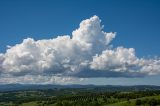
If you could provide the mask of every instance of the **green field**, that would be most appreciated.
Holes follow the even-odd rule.
[[[144,97],[135,99],[131,99],[128,101],[129,100],[125,101],[124,99],[124,101],[111,104],[107,104],[105,105],[105,104],[101,106],[138,106],[136,104],[136,100],[139,99],[137,100],[142,100],[142,101],[147,99],[148,101],[151,100],[155,99],[156,100],[160,100],[160,95],[156,96],[154,96]],[[60,105],[56,104],[57,103],[53,104],[48,104],[44,102],[46,101],[41,102],[43,103],[38,103],[38,101],[34,101],[34,102],[23,103],[19,106],[72,106],[70,105],[66,105],[68,104],[63,105],[65,104]],[[158,106],[156,105],[146,104],[144,106]],[[11,106],[14,104],[4,104],[4,106]],[[140,105],[142,106],[144,105]]]
[[[147,99],[148,100],[154,100],[152,99],[160,100],[160,95],[156,96],[152,96],[139,98],[135,99],[132,99],[128,101],[124,101],[112,104],[104,105],[105,106],[138,106],[136,104],[136,100],[139,99],[137,100],[142,100],[142,101]],[[146,106],[148,104],[144,105]],[[149,103],[148,105],[150,106]],[[159,105],[160,105],[160,104],[159,103]]]

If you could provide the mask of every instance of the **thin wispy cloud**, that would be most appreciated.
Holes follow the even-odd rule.
[[[70,82],[73,80],[78,80],[82,78],[107,77],[138,77],[152,75],[156,75],[160,73],[160,58],[152,58],[148,59],[142,58],[137,57],[134,48],[127,48],[120,46],[115,48],[112,44],[112,40],[116,37],[116,33],[103,31],[103,25],[101,25],[101,21],[98,16],[94,16],[89,19],[84,20],[80,23],[79,28],[73,31],[71,35],[56,36],[58,37],[56,38],[37,40],[37,41],[31,38],[24,39],[22,43],[13,46],[9,46],[5,53],[0,53],[0,82],[3,83],[34,83],[38,82],[39,83],[59,83],[57,79],[61,78],[63,79],[62,83],[66,81]]]

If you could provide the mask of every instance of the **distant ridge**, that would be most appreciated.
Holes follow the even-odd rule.
[[[74,88],[72,89],[81,88],[92,89],[93,87],[93,89],[110,91],[120,91],[135,90],[133,91],[138,90],[160,90],[160,86],[152,85],[134,85],[130,86],[116,85],[81,85],[77,84],[67,85],[58,85],[48,84],[44,85],[38,84],[1,84],[0,87],[0,92],[10,91],[25,90],[39,90],[54,89],[64,89],[65,87],[65,89],[69,88],[67,89],[71,88],[69,89]]]

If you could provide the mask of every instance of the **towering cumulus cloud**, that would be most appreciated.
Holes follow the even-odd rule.
[[[115,38],[116,34],[111,32],[107,33],[103,31],[103,27],[100,25],[101,21],[98,16],[94,16],[89,19],[83,20],[80,24],[79,28],[73,31],[71,36],[67,35],[59,36],[56,38],[46,40],[38,40],[36,41],[32,38],[28,38],[23,40],[22,44],[17,44],[8,48],[5,53],[0,53],[0,83],[12,83],[10,82],[26,83],[30,82],[37,83],[59,83],[57,79],[62,78],[62,82],[66,80],[70,82],[74,81],[74,79],[86,78],[93,77],[135,77],[147,75],[152,75],[160,73],[160,59],[150,59],[140,58],[136,57],[134,48],[128,48],[120,47],[112,48],[111,41]]]

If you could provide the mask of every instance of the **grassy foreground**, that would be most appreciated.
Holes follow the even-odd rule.
[[[137,106],[136,101],[137,99],[132,99],[128,101],[124,101],[116,103],[103,105],[104,106]],[[144,100],[149,100],[147,101],[155,99],[156,100],[160,100],[160,95],[156,96],[152,96],[139,98],[138,99],[139,100],[143,101]],[[21,106],[40,106],[40,103],[39,105],[36,101],[34,102],[23,103]],[[45,105],[48,106],[56,106],[56,104],[51,104],[49,105]],[[150,104],[144,104],[140,106],[142,106],[145,105],[143,106],[148,106],[146,105],[150,106]]]
[[[145,101],[145,100],[149,101],[154,100],[160,100],[160,95],[157,96],[152,96],[139,98],[135,99],[131,99],[126,101],[126,100],[119,102],[116,103],[103,105],[104,106],[139,106],[136,104],[137,100]],[[19,106],[58,106],[57,104],[50,104],[46,105],[48,104],[42,104],[44,103],[46,102],[41,102],[43,103],[41,104],[37,102],[39,101],[34,101],[34,102],[23,103]],[[152,104],[154,105],[150,104],[143,104],[140,106],[144,106],[142,105],[147,106],[158,106],[156,105]],[[14,104],[10,104],[9,103],[5,104],[2,105],[6,106],[11,106]],[[63,106],[71,106],[69,105],[62,105]],[[59,106],[62,106],[60,105]]]
[[[148,100],[146,101],[156,100],[160,100],[160,95],[156,96],[153,96],[145,97],[134,99],[132,99],[128,101],[124,101],[116,103],[105,105],[103,106],[136,106],[139,105],[135,103],[137,103],[137,100],[145,101]],[[143,105],[146,106],[150,106],[151,105],[152,106],[152,104],[146,104],[148,103],[140,105],[143,106]],[[160,104],[157,105],[160,106]],[[155,106],[157,106],[156,104]],[[154,106],[154,105],[153,104],[153,106]]]

